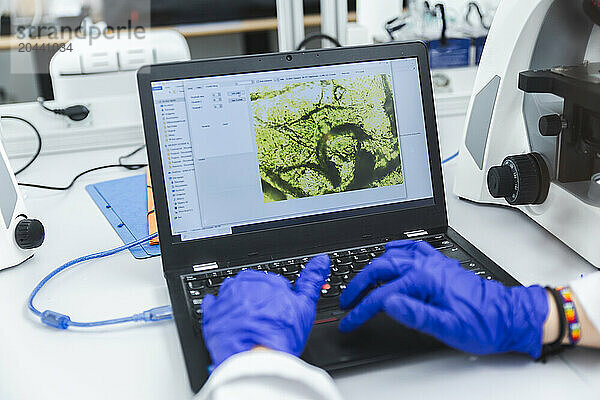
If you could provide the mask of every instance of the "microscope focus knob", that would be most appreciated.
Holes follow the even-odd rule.
[[[505,158],[501,166],[492,167],[488,172],[487,181],[490,194],[495,198],[505,198],[508,203],[513,205],[541,204],[546,200],[549,190],[550,183],[549,170],[542,156],[536,152],[528,154],[511,156]]]
[[[45,231],[41,221],[34,219],[22,219],[17,225],[15,231],[15,239],[18,246],[23,249],[28,250],[37,248],[41,246],[45,237]]]
[[[515,182],[514,180],[513,173],[510,167],[506,165],[492,167],[489,171],[487,179],[489,192],[495,198],[501,198],[511,196],[514,191]]]
[[[558,136],[566,126],[565,122],[561,116],[557,114],[551,114],[543,116],[539,119],[539,131],[542,136]]]

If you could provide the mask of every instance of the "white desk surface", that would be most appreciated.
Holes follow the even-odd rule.
[[[24,189],[30,214],[43,220],[47,230],[46,242],[33,259],[19,267],[0,272],[0,396],[2,400],[22,399],[188,399],[192,397],[174,322],[167,322],[140,328],[136,325],[83,331],[60,331],[45,327],[26,309],[27,296],[36,283],[53,268],[75,257],[120,245],[120,240],[84,190],[86,184],[131,175],[131,172],[114,170],[94,173],[85,177],[70,192],[51,192],[32,189]],[[555,358],[544,365],[518,355],[475,357],[450,351],[405,362],[373,366],[336,374],[335,379],[346,399],[364,399],[373,396],[378,399],[527,399],[600,398],[600,350],[577,349]],[[475,205],[461,201],[451,194],[453,164],[445,166],[449,218],[452,226],[524,284],[560,284],[596,269],[521,213],[508,209]],[[76,320],[94,320],[130,314],[169,302],[159,257],[137,262],[127,252],[112,257],[80,266],[58,278],[40,293],[37,304],[43,309],[47,308],[66,313]],[[111,163],[130,148],[44,156],[20,177],[21,181],[63,184],[79,171],[102,164]],[[454,151],[442,141],[445,155]]]

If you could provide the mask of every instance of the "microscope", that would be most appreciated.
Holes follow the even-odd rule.
[[[600,110],[600,63],[592,61],[600,61],[600,2],[593,0],[504,0],[500,4],[490,31],[468,111],[464,139],[461,145],[454,191],[459,197],[476,202],[508,205],[519,209],[595,266],[600,268]]]
[[[40,221],[28,218],[26,208],[16,180],[1,142],[0,143],[0,270],[16,266],[33,257],[35,249],[42,245],[45,235],[44,227]]]

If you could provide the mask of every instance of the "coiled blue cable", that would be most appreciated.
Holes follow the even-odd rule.
[[[65,270],[82,262],[105,257],[110,256],[139,245],[156,237],[157,233],[131,243],[109,250],[81,257],[68,262],[55,269],[43,278],[33,290],[30,295],[28,301],[28,309],[35,315],[40,318],[42,323],[58,329],[66,329],[70,326],[83,328],[94,327],[140,321],[151,322],[162,321],[172,319],[172,310],[171,306],[163,306],[147,310],[141,313],[125,317],[93,322],[80,322],[72,321],[68,315],[62,314],[51,310],[41,311],[36,308],[33,304],[36,296],[43,287],[54,277]]]

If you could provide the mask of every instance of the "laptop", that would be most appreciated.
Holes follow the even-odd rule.
[[[402,239],[424,240],[478,275],[511,286],[519,283],[448,226],[436,120],[426,45],[417,42],[215,59],[146,66],[137,73],[159,234],[163,267],[191,386],[196,393],[209,376],[210,357],[202,339],[202,299],[207,293],[217,294],[221,283],[246,268],[281,274],[294,283],[310,257],[327,252],[332,260],[331,274],[317,306],[317,319],[301,358],[312,364],[330,371],[386,360],[414,357],[443,347],[435,339],[405,328],[382,313],[351,334],[341,334],[336,327],[345,312],[339,308],[339,296],[350,280],[374,258],[384,253],[387,241]]]

